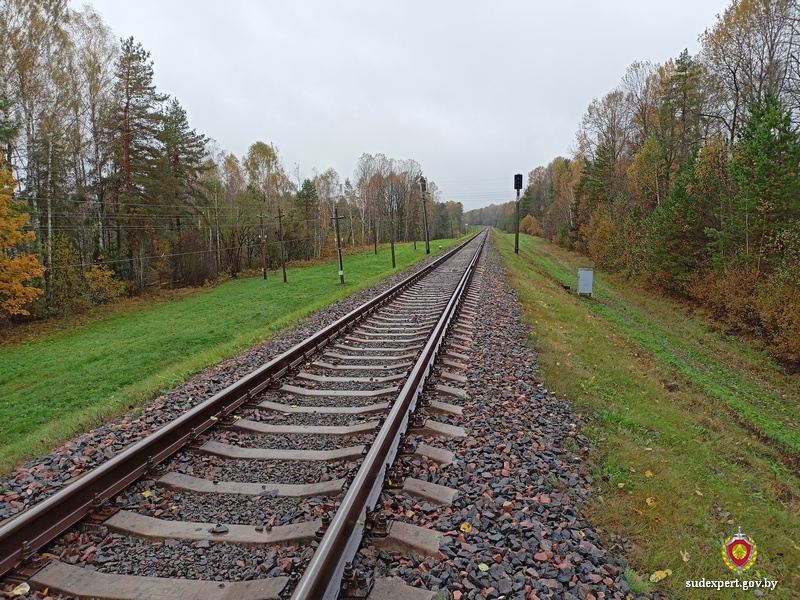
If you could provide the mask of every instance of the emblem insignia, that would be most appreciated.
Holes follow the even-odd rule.
[[[723,560],[729,568],[735,571],[740,575],[755,563],[757,552],[756,544],[752,539],[742,532],[739,526],[738,533],[726,539],[723,545],[722,550]]]

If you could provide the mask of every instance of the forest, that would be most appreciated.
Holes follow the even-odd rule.
[[[423,223],[427,222],[429,239],[457,236],[463,229],[461,203],[442,202],[435,181],[425,181],[420,163],[365,153],[357,159],[352,179],[329,169],[304,178],[298,166],[286,171],[275,144],[255,139],[244,156],[234,156],[191,127],[180,101],[157,89],[153,83],[154,65],[149,52],[132,38],[118,40],[89,4],[79,11],[68,8],[67,0],[3,0],[0,4],[0,306],[0,323],[63,315],[163,287],[199,286],[248,271],[279,268],[283,256],[289,261],[325,259],[336,251],[333,216],[339,214],[342,245],[356,247],[424,239]]]
[[[700,37],[701,49],[694,57],[686,51],[662,64],[633,62],[615,89],[592,101],[578,124],[573,153],[531,170],[520,202],[521,230],[588,255],[599,268],[626,275],[705,310],[728,331],[746,334],[790,366],[800,364],[800,51],[800,5],[794,0],[735,0]],[[512,232],[516,226],[514,202],[466,212],[463,219],[471,225],[493,225]]]

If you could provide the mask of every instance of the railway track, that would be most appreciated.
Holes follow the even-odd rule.
[[[446,503],[453,490],[404,477],[393,465],[398,454],[445,464],[453,458],[448,449],[409,442],[406,430],[441,439],[463,437],[463,430],[426,415],[459,415],[460,407],[443,399],[464,395],[457,387],[466,364],[459,350],[469,339],[453,329],[486,235],[482,235],[317,333],[46,500],[0,525],[0,571],[40,589],[48,588],[70,596],[110,598],[226,598],[365,598],[373,589],[372,574],[353,569],[352,562],[365,536],[377,547],[436,557],[440,535],[423,528],[386,521],[378,504],[383,489],[401,484],[407,493],[432,502]],[[134,575],[148,570],[144,563],[158,561],[161,549],[184,549],[181,565],[167,564],[159,577]],[[438,385],[436,399],[422,407],[421,395],[433,370],[453,385]],[[378,581],[374,597],[398,597],[415,592],[398,584]],[[59,559],[42,561],[42,549]],[[470,330],[462,321],[461,332]]]

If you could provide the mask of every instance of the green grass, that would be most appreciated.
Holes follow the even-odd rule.
[[[594,298],[579,298],[563,289],[562,284],[575,287],[578,267],[592,267],[588,259],[529,236],[520,236],[520,256],[513,254],[513,236],[493,235],[532,329],[530,343],[537,348],[546,387],[571,401],[584,417],[585,432],[596,442],[591,464],[596,478],[596,504],[590,508],[593,521],[610,539],[614,533],[630,540],[625,549],[633,571],[643,574],[642,588],[651,586],[648,577],[655,571],[670,569],[674,574],[651,587],[676,597],[705,598],[707,594],[685,589],[685,580],[736,578],[721,561],[721,543],[740,527],[758,543],[758,563],[742,577],[779,579],[780,583],[772,598],[800,597],[800,511],[798,379],[787,375],[764,354],[721,334],[682,307],[623,279],[594,271]],[[728,591],[720,597],[745,597],[745,593]],[[688,553],[689,560],[684,562],[680,551]]]
[[[336,262],[289,270],[286,284],[279,273],[271,273],[266,281],[259,277],[233,280],[213,288],[195,291],[171,302],[102,311],[104,315],[69,329],[43,335],[27,342],[0,345],[0,473],[8,473],[26,458],[49,452],[53,447],[113,416],[129,411],[187,379],[190,375],[288,327],[310,313],[343,298],[425,258],[424,243],[413,250],[412,244],[396,244],[397,269],[392,271],[389,247],[379,247],[377,256],[370,250],[344,257],[345,286],[340,286]],[[438,246],[451,247],[453,240],[431,242],[432,255],[439,253]]]

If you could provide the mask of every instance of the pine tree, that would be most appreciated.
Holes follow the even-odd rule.
[[[128,274],[134,281],[138,290],[142,290],[145,284],[146,268],[142,258],[152,252],[154,238],[158,228],[153,220],[154,206],[149,192],[157,172],[159,147],[157,139],[161,124],[160,107],[167,97],[156,92],[153,82],[153,68],[147,51],[131,37],[121,42],[121,53],[115,70],[115,107],[111,125],[112,150],[114,165],[114,188],[117,235],[117,252],[128,257],[130,270]]]
[[[729,166],[732,178],[739,189],[734,201],[738,209],[738,219],[734,226],[741,233],[739,239],[749,263],[753,261],[758,270],[770,266],[775,258],[770,250],[777,237],[800,220],[800,133],[791,120],[791,114],[776,96],[768,91],[762,99],[751,105],[749,116],[742,128]]]
[[[707,247],[709,242],[705,225],[710,217],[702,213],[704,204],[699,197],[700,187],[696,176],[697,154],[692,153],[682,171],[675,181],[666,199],[660,203],[648,220],[648,242],[646,246],[648,253],[649,272],[657,285],[669,292],[679,294],[685,294],[692,279],[697,273],[699,268],[707,259]]]
[[[192,261],[183,256],[188,244],[195,253],[204,245],[194,230],[187,230],[184,223],[186,217],[198,215],[204,194],[199,175],[208,168],[203,162],[206,152],[206,138],[190,129],[185,111],[177,100],[173,98],[161,115],[161,127],[157,137],[159,143],[158,168],[151,182],[150,194],[155,211],[158,204],[162,205],[161,214],[162,222],[168,221],[171,231],[170,238],[172,246],[172,276],[173,284],[180,282],[202,283],[207,272],[201,266],[202,261],[196,253],[191,255]]]
[[[304,239],[305,253],[305,258],[310,259],[314,253],[315,247],[315,242],[312,238],[314,216],[318,213],[319,207],[319,200],[316,188],[313,182],[309,179],[305,179],[295,197],[295,204],[301,212],[303,221],[300,231]]]

